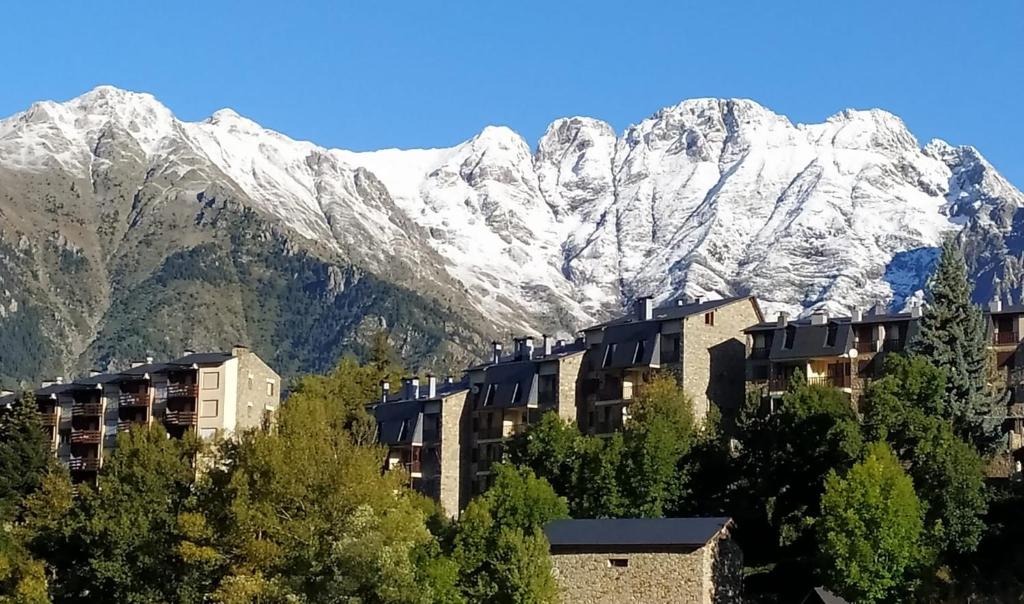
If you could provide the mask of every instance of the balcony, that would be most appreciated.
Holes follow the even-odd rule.
[[[906,340],[901,338],[902,339],[885,339],[883,342],[883,351],[888,352],[899,352],[904,350],[906,346]]]
[[[100,470],[101,460],[98,458],[71,458],[68,463],[69,469],[72,471],[90,471],[94,472]]]
[[[527,430],[529,424],[523,423],[507,424],[501,426],[485,427],[477,430],[477,440],[501,440],[506,438],[510,438],[523,433]]]
[[[997,345],[1016,345],[1019,341],[1019,334],[1015,331],[998,331],[993,333],[993,342]]]
[[[169,383],[167,387],[167,398],[195,398],[198,394],[198,387],[196,384],[178,383]]]
[[[120,393],[118,400],[120,407],[149,407],[151,402],[151,397],[148,391],[140,393],[126,392]]]
[[[761,347],[759,348],[753,348],[750,350],[749,359],[754,360],[761,360],[769,358],[771,349],[767,347]]]
[[[73,429],[70,436],[70,442],[73,444],[99,444],[102,439],[102,432],[98,429]]]
[[[417,474],[421,473],[422,469],[422,465],[421,461],[417,460],[413,460],[413,461],[402,464],[406,471],[410,474]]]
[[[833,376],[815,376],[807,378],[808,385],[815,385],[839,388],[852,388],[852,378],[848,375],[835,375]]]
[[[855,345],[856,350],[860,353],[869,354],[878,352],[878,342],[871,340],[866,341],[857,341]]]
[[[595,422],[593,426],[594,434],[611,434],[622,430],[624,426],[623,418],[617,418]]]
[[[494,465],[502,462],[502,459],[483,459],[476,462],[476,473],[489,473]]]
[[[147,422],[144,420],[119,420],[117,424],[117,432],[126,432],[133,428],[137,427],[141,427],[145,426]]]
[[[103,412],[103,404],[98,402],[93,402],[83,403],[75,402],[72,406],[72,414],[76,416],[100,416]]]
[[[197,413],[194,411],[187,411],[167,410],[165,416],[165,423],[169,425],[178,426],[192,426],[197,424]]]
[[[594,399],[595,404],[601,405],[604,404],[613,404],[626,401],[631,401],[634,397],[634,388],[632,382],[624,381],[620,386],[616,384],[607,385],[596,392]]]
[[[39,414],[40,420],[41,425],[45,427],[51,427],[56,426],[59,422],[59,416],[57,412],[53,411],[51,412],[42,412]]]

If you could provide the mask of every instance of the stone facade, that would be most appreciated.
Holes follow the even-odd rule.
[[[468,467],[465,442],[468,437],[469,427],[469,416],[466,404],[468,391],[463,390],[442,399],[441,406],[441,434],[440,451],[439,502],[448,516],[455,517],[467,505],[470,495],[469,481],[464,478],[465,468]]]
[[[552,550],[553,572],[564,602],[578,604],[661,603],[672,604],[721,604],[741,602],[742,572],[742,553],[727,532],[697,550],[628,551],[611,549],[604,551],[570,551]]]
[[[712,403],[726,416],[732,416],[741,406],[745,397],[744,388],[746,345],[745,329],[762,318],[755,301],[751,298],[717,308],[707,317],[707,313],[683,317],[682,334],[681,382],[684,390],[692,399],[695,420],[704,420]]]

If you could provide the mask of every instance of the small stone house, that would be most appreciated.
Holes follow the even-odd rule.
[[[742,554],[731,536],[732,521],[728,518],[664,518],[660,519],[622,519],[558,520],[546,525],[544,531],[550,544],[553,570],[563,601],[581,604],[643,603],[720,604],[741,602]]]

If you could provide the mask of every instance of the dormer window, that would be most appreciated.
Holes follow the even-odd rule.
[[[617,346],[616,342],[606,346],[605,354],[602,365],[603,368],[607,368],[611,366]]]
[[[783,347],[787,349],[792,349],[794,345],[796,330],[795,326],[791,325],[786,327],[784,345]]]
[[[496,394],[498,386],[497,384],[491,384],[487,386],[487,388],[483,404],[485,406],[493,405]]]
[[[645,342],[641,340],[637,342],[634,353],[632,363],[635,364],[641,364],[644,357],[645,349]]]
[[[838,327],[835,323],[830,323],[827,328],[826,341],[826,347],[835,347],[837,338]]]
[[[521,400],[521,396],[522,394],[519,383],[515,383],[512,397],[513,403],[518,404]]]

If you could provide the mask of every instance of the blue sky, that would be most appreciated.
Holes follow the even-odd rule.
[[[198,120],[225,106],[294,137],[357,150],[390,147],[449,146],[471,136],[487,124],[508,124],[534,144],[550,120],[567,115],[589,115],[607,120],[620,130],[663,107],[691,97],[749,97],[798,122],[819,121],[841,109],[880,107],[901,115],[922,143],[933,137],[976,146],[1013,182],[1024,187],[1022,98],[1024,90],[1024,3],[1017,0],[974,2],[927,1],[793,2],[603,2],[406,2],[250,1],[244,2],[51,2],[38,0],[7,5],[0,29],[0,115],[9,115],[40,99],[66,100],[102,83],[153,93],[182,119]]]

